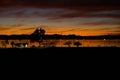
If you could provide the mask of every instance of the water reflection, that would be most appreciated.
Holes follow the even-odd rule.
[[[59,39],[61,40],[52,39],[50,40],[42,40],[44,41],[40,43],[40,47],[75,47],[77,46],[73,43],[78,42],[80,42],[81,46],[80,44],[79,47],[120,47],[120,40],[119,39],[109,40],[104,39],[102,40],[74,40],[76,39],[70,40],[65,40]],[[39,43],[37,42],[30,42],[30,40],[7,40],[9,41],[4,40],[0,40],[0,48],[11,48],[14,46],[10,44],[12,43],[10,42],[14,42],[15,44],[18,43],[28,43],[28,45],[20,46],[23,47],[27,46],[28,48],[33,47],[39,47]]]

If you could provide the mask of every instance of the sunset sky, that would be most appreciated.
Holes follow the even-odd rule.
[[[46,30],[46,34],[73,34],[85,36],[102,35],[120,35],[120,0],[0,0],[0,34],[4,34],[8,35],[15,34],[31,34],[36,28],[40,27],[45,29]]]

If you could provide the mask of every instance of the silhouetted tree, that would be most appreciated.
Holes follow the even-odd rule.
[[[37,28],[31,35],[31,42],[35,42],[33,41],[39,42],[39,46],[40,48],[40,44],[43,40],[43,38],[45,34],[45,30],[41,28]]]
[[[14,46],[14,42],[12,40],[11,45],[13,49]]]
[[[67,41],[66,43],[65,41],[65,45],[69,45],[67,46],[70,47],[72,43],[71,41]]]
[[[74,45],[76,45],[76,47],[80,47],[78,46],[83,45],[78,41],[76,41],[75,43],[74,41]]]

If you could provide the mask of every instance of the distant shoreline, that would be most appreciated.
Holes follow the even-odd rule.
[[[83,36],[72,34],[66,35],[55,34],[51,35],[44,35],[44,37],[42,38],[47,39],[120,39],[120,35],[106,35],[92,36]],[[12,40],[10,39],[15,40],[17,39],[18,40],[30,39],[29,40],[31,39],[31,35],[21,34],[23,35],[19,35],[15,34],[17,35],[0,35],[0,40]]]

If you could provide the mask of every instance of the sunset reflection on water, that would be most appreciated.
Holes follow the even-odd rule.
[[[81,43],[83,45],[78,46],[81,47],[120,47],[120,40],[119,39],[111,40],[104,40],[106,39],[100,40],[87,40],[89,39],[85,40],[86,39],[80,40],[82,39],[76,40],[77,39],[70,40],[66,40],[58,39],[60,40],[56,39],[58,40],[54,39],[55,40],[52,39],[50,40],[42,40],[44,41],[40,43],[40,47],[77,47],[74,45],[75,44],[73,43],[77,41]],[[8,40],[9,43],[7,44],[2,45],[4,44],[2,43],[6,41],[4,40],[0,40],[0,48],[4,48],[4,45],[6,45],[6,48],[12,48],[11,44],[9,44],[13,41],[16,43],[28,43],[28,48],[34,47],[38,47],[39,45],[39,43],[37,42],[30,42],[30,40]],[[70,46],[66,45],[65,43],[69,41],[71,43]]]

